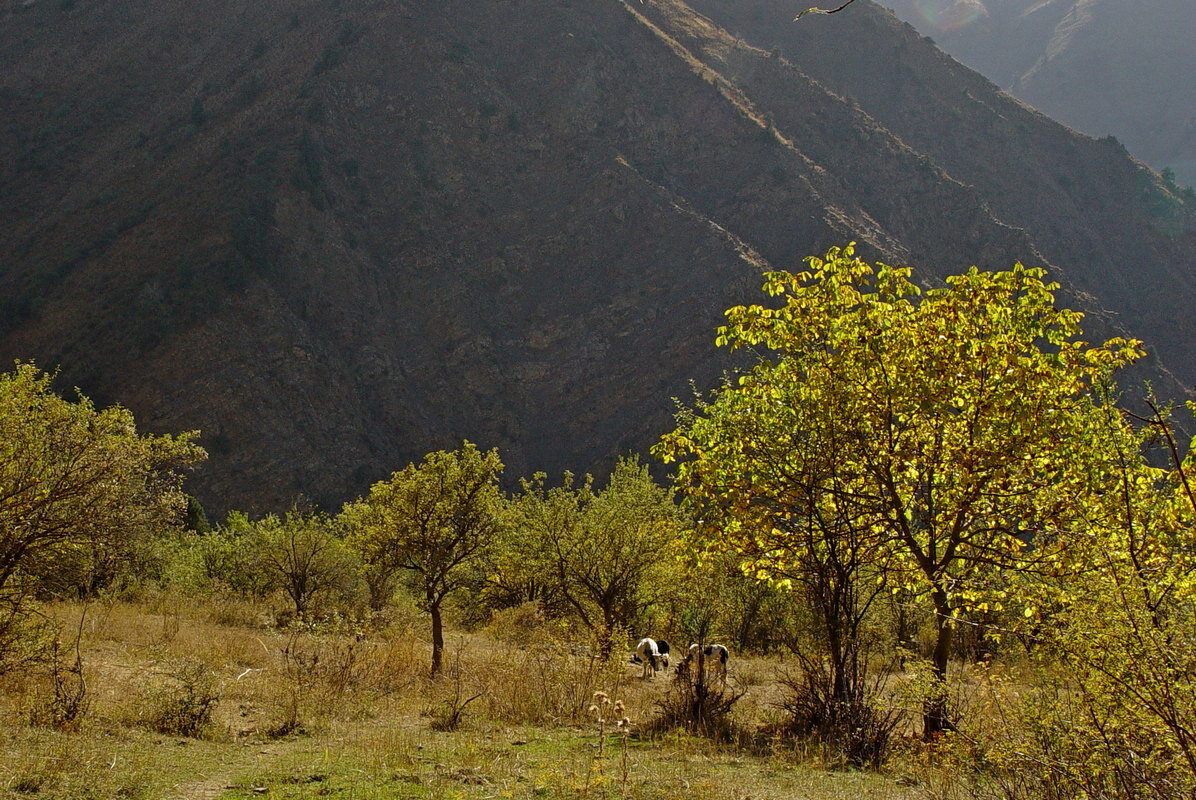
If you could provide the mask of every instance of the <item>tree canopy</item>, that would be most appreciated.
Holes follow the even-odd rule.
[[[602,650],[609,650],[614,630],[640,620],[644,612],[666,595],[674,569],[682,526],[679,511],[667,490],[654,482],[646,466],[631,458],[619,459],[605,488],[593,494],[587,482],[579,498],[581,513],[574,524],[552,540],[558,579],[567,602],[589,628],[598,632]]]
[[[14,590],[14,583],[68,551],[118,537],[130,537],[180,522],[187,502],[180,489],[183,469],[205,457],[204,451],[194,443],[195,432],[175,436],[138,434],[131,411],[117,406],[98,410],[85,396],[72,403],[53,392],[51,375],[30,364],[17,364],[13,372],[0,375],[0,594]]]
[[[1080,313],[1057,307],[1044,271],[1016,265],[1009,271],[985,272],[974,268],[925,293],[910,281],[909,268],[865,264],[850,246],[807,259],[807,271],[768,273],[763,290],[780,303],[732,307],[716,339],[719,345],[758,352],[759,363],[678,417],[678,427],[656,447],[663,460],[677,462],[677,485],[696,510],[706,547],[736,550],[764,576],[788,578],[810,551],[851,535],[892,582],[928,599],[934,610],[937,633],[932,665],[939,680],[946,676],[953,626],[961,609],[1002,603],[1003,592],[991,589],[985,577],[993,568],[1049,569],[1066,545],[1084,497],[1106,482],[1116,459],[1097,445],[1106,422],[1098,399],[1115,369],[1142,355],[1136,342],[1116,339],[1094,347],[1080,338]],[[926,711],[928,733],[949,726],[943,701]]]
[[[439,451],[428,454],[420,465],[410,464],[387,480],[374,484],[365,498],[347,505],[341,517],[349,529],[348,544],[363,558],[372,595],[391,583],[395,574],[404,569],[415,576],[425,607],[431,613],[433,646],[431,672],[434,677],[441,671],[443,645],[442,603],[450,593],[464,586],[469,576],[468,567],[477,562],[499,537],[502,499],[497,483],[504,467],[496,450],[482,452],[471,442],[465,442],[456,452]]]
[[[195,432],[175,436],[138,434],[131,412],[118,406],[98,410],[85,396],[73,402],[58,395],[51,386],[54,376],[26,363],[17,363],[13,372],[0,374],[0,672],[20,646],[30,593],[66,588],[89,591],[105,578],[112,565],[155,532],[180,524],[187,500],[180,488],[183,470],[206,456],[194,442]]]

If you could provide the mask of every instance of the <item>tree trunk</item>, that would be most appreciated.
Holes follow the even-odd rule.
[[[598,632],[598,650],[600,659],[604,663],[609,661],[614,650],[615,612],[611,609],[604,606],[601,609],[603,617],[602,627]]]
[[[909,612],[903,601],[904,593],[897,598],[895,605],[897,646],[902,653],[902,666],[904,669],[905,652],[916,653],[916,640],[909,617]]]
[[[369,593],[369,603],[372,611],[381,611],[387,606],[394,592],[395,581],[392,575],[386,575],[372,574],[367,572],[366,577],[367,588]]]
[[[307,604],[307,594],[306,587],[297,579],[292,579],[290,594],[296,609],[296,617],[301,618],[305,615]]]
[[[953,634],[951,609],[946,591],[938,587],[931,593],[935,606],[936,641],[932,657],[932,681],[931,694],[926,700],[924,712],[924,740],[929,741],[938,734],[954,728],[947,714],[947,703],[948,699],[946,681]]]
[[[442,670],[442,656],[444,645],[440,599],[429,599],[429,611],[431,616],[432,630],[432,653],[431,676],[434,680]]]

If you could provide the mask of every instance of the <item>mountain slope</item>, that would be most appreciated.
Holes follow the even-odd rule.
[[[1109,311],[1108,321],[1118,320],[1148,342],[1188,385],[1194,378],[1188,344],[1196,333],[1190,308],[1196,281],[1187,265],[1192,262],[1192,210],[1112,140],[1077,135],[1014,100],[894,20],[888,12],[873,4],[854,4],[850,24],[839,24],[844,13],[816,24],[776,25],[779,4],[771,0],[697,0],[694,5],[719,23],[784,58],[843,97],[848,97],[892,134],[973,191],[996,218],[1025,232],[1053,271],[1092,312]],[[938,221],[953,232],[955,225],[941,216]]]
[[[1196,29],[1196,5],[1188,0],[1151,0],[1129,3],[1118,0],[884,0],[900,17],[935,39],[942,48],[1036,108],[1076,129],[1096,136],[1115,135],[1133,153],[1158,169],[1171,166],[1182,185],[1196,184],[1196,83],[1196,48],[1192,43],[1192,31]]]
[[[1184,382],[1196,378],[1196,360],[1156,317],[1192,301],[1191,214],[1119,148],[1078,136],[1006,99],[875,7],[818,31],[790,25],[778,3],[655,3],[359,2],[81,0],[73,4],[0,1],[0,146],[17,156],[0,164],[0,356],[62,365],[63,378],[104,402],[121,401],[153,429],[201,428],[213,456],[193,485],[215,507],[278,508],[302,493],[330,506],[428,450],[470,440],[500,447],[513,475],[599,468],[619,452],[642,447],[668,424],[672,397],[714,380],[725,365],[710,343],[724,307],[755,295],[759,272],[855,238],[870,256],[956,271],[972,263],[1001,268],[1017,260],[1048,264],[1116,322],[1159,342],[1159,351]]]

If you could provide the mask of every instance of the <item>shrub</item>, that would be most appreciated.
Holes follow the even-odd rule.
[[[269,592],[269,580],[263,573],[256,545],[254,524],[241,512],[231,512],[224,523],[205,535],[187,537],[188,557],[193,562],[196,580],[202,585],[193,588],[226,587],[241,595],[261,597]]]
[[[65,665],[60,656],[60,644],[56,639],[52,646],[49,672],[52,694],[30,708],[30,722],[35,725],[43,725],[65,731],[76,730],[89,709],[88,687],[84,676],[81,654],[77,647],[73,663]]]
[[[313,603],[322,598],[346,599],[353,596],[357,588],[359,562],[336,534],[331,521],[324,515],[290,512],[281,518],[272,515],[254,524],[253,548],[255,562],[271,588],[280,587],[292,602],[296,617],[302,619],[314,609]]]
[[[52,625],[22,596],[0,596],[0,675],[44,661],[50,652],[55,633]]]
[[[846,698],[837,696],[830,671],[821,663],[807,662],[806,667],[800,674],[785,675],[781,681],[787,692],[780,705],[787,717],[783,733],[796,738],[813,740],[823,747],[830,763],[847,766],[877,768],[884,764],[890,754],[896,729],[901,720],[899,709],[883,707],[878,701],[882,687],[882,679],[876,678],[866,692],[857,692]]]
[[[658,717],[648,729],[660,731],[680,727],[690,732],[722,741],[734,740],[736,732],[730,717],[734,704],[744,696],[743,690],[728,685],[725,681],[710,681],[705,673],[693,674],[692,665],[683,662],[679,666],[667,693],[657,704],[659,711]]]
[[[168,684],[151,692],[146,698],[145,724],[150,728],[161,733],[175,736],[200,737],[211,724],[212,717],[221,700],[215,674],[202,662],[186,660],[177,665],[170,673]]]

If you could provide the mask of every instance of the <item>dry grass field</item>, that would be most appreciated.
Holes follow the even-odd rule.
[[[418,618],[391,621],[381,632],[362,633],[346,623],[289,633],[263,625],[262,610],[236,600],[199,601],[164,597],[137,603],[58,604],[49,609],[65,631],[82,631],[79,645],[85,688],[82,713],[64,722],[63,705],[79,692],[76,676],[60,668],[58,692],[49,668],[8,676],[0,687],[0,796],[7,798],[156,798],[186,800],[249,798],[668,798],[685,795],[713,800],[781,798],[901,800],[931,796],[918,745],[909,743],[886,773],[829,770],[816,753],[761,733],[776,717],[778,660],[735,661],[731,679],[746,693],[734,709],[735,739],[720,743],[681,732],[651,730],[671,681],[662,676],[645,682],[632,665],[599,666],[562,645],[518,644],[509,630],[451,634],[446,675],[434,683],[426,679],[428,652]],[[64,668],[74,664],[74,648],[62,657]]]

